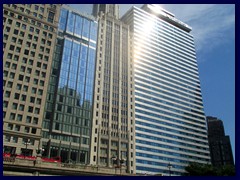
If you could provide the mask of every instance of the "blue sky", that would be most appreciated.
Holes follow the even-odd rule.
[[[195,39],[196,51],[200,77],[205,114],[208,116],[213,116],[223,120],[225,128],[225,133],[230,136],[234,157],[235,159],[235,5],[231,4],[160,4],[163,8],[174,14],[176,18],[186,23],[192,27],[192,33]],[[92,6],[91,4],[76,4],[70,6],[80,11],[91,14]],[[124,14],[134,4],[120,4],[120,15]],[[141,4],[134,5],[141,8],[142,4]]]

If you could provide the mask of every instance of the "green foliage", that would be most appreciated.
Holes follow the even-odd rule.
[[[183,175],[190,176],[234,176],[235,174],[235,167],[230,165],[226,165],[221,167],[214,167],[210,164],[202,164],[194,162],[195,163],[190,163],[185,169],[186,173]]]

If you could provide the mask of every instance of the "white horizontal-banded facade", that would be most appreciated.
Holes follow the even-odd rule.
[[[123,21],[130,25],[133,35],[135,90],[135,111],[136,145],[136,173],[150,173],[168,175],[180,175],[184,173],[184,169],[190,162],[209,163],[210,161],[208,140],[201,91],[193,36],[188,32],[142,9],[134,7],[122,17]],[[169,172],[169,162],[172,166]]]

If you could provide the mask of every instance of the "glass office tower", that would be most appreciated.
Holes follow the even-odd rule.
[[[136,7],[131,8],[122,18],[123,21],[130,25],[130,28],[133,33],[135,85],[135,105],[136,149],[136,173],[150,173],[166,175],[180,175],[184,172],[184,168],[191,162],[210,163],[209,147],[208,143],[205,117],[204,112],[197,64],[193,37],[190,33],[191,29],[188,25],[176,19],[173,14],[161,8],[157,5],[144,5],[141,9]]]
[[[47,99],[43,124],[43,147],[45,150],[44,155],[51,157],[57,156],[61,156],[63,162],[64,162],[70,159],[73,161],[83,163],[89,163],[90,141],[91,134],[92,116],[95,63],[96,44],[97,36],[97,23],[93,17],[87,16],[73,10],[66,6],[62,6],[60,14],[57,42],[55,49],[50,80],[48,88]]]

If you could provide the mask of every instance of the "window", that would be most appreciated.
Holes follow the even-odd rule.
[[[8,75],[8,71],[4,71],[4,77],[7,77]]]
[[[42,7],[40,7],[40,12],[44,13],[42,12],[44,12],[44,8]]]
[[[21,66],[20,70],[21,72],[25,72],[26,67],[25,66]]]
[[[36,85],[38,84],[38,79],[34,79],[33,84],[37,84]]]
[[[13,124],[8,124],[7,130],[8,129],[9,130],[13,130]]]
[[[10,120],[15,120],[16,113],[15,115],[15,113],[11,113],[10,116]]]
[[[33,111],[33,107],[31,106],[28,107],[28,112],[32,113]]]
[[[5,65],[6,68],[9,68],[10,66],[10,62],[6,62]]]
[[[32,128],[32,129],[31,133],[34,134],[36,134],[36,130],[37,132],[36,128]]]
[[[38,95],[42,95],[43,94],[43,90],[39,89],[38,91]]]
[[[10,53],[8,53],[7,57],[8,59],[12,59],[12,54]]]
[[[32,90],[32,94],[36,94],[37,89],[33,87]]]
[[[3,107],[6,108],[7,108],[8,104],[8,101],[4,101],[3,103]]]
[[[22,45],[23,40],[19,39],[18,40],[18,44]]]
[[[13,136],[13,143],[18,143],[18,137]]]
[[[16,35],[18,35],[19,31],[15,29],[13,33]]]
[[[11,72],[9,77],[12,79],[14,79],[15,73]]]
[[[26,24],[22,24],[22,29],[25,30],[26,30]]]
[[[10,93],[11,94],[9,91],[5,91],[5,97],[10,97]]]
[[[23,91],[26,92],[28,91],[28,86],[24,85],[23,87]]]
[[[33,103],[35,102],[35,97],[30,97],[30,102]]]
[[[13,103],[12,105],[12,109],[16,110],[18,105],[17,103]]]
[[[29,59],[28,63],[29,65],[33,65],[33,60]]]
[[[24,37],[25,33],[23,32],[21,30],[19,35],[20,37]]]
[[[33,122],[33,124],[37,125],[38,123],[38,118],[34,117]]]
[[[11,138],[11,136],[9,135],[5,135],[5,142],[10,142]]]
[[[19,110],[22,111],[24,111],[24,105],[20,104],[19,106]]]
[[[13,51],[14,51],[15,46],[11,45],[10,45],[9,49]],[[15,40],[15,42],[16,42],[16,41]]]
[[[29,133],[30,129],[29,127],[25,127],[24,131],[25,133]],[[26,142],[26,141],[25,140],[25,142]]]
[[[8,24],[12,25],[10,24],[12,24],[12,20],[10,19],[8,19]]]
[[[14,98],[15,99],[17,99],[18,100],[20,96],[20,94],[19,93],[15,93]]]
[[[55,14],[53,12],[49,11],[48,16],[48,22],[53,23],[54,17]]]
[[[19,78],[17,78],[21,81],[23,81],[23,77],[25,77],[23,75],[19,75]]]
[[[25,55],[28,55],[29,54],[29,50],[26,49],[24,52]]]
[[[16,70],[17,68],[17,64],[14,64],[13,62],[11,69]]]
[[[39,7],[40,6],[35,5],[35,10],[38,11]]]
[[[7,40],[8,39],[8,35],[4,34],[4,40]]]
[[[40,30],[36,28],[35,30],[36,34],[39,34]]]
[[[44,81],[40,80],[40,86],[44,86]]]
[[[35,114],[39,114],[40,110],[39,108],[35,108],[34,114],[35,112]]]
[[[34,32],[34,27],[30,26],[29,30],[30,32]]]
[[[26,95],[22,94],[21,99],[22,101],[26,101]]]
[[[26,123],[31,123],[32,117],[28,116],[26,118]]]
[[[25,82],[30,82],[30,77],[26,76],[25,78]]]
[[[20,131],[20,126],[19,125],[15,125],[15,129],[13,130],[17,131]]]
[[[22,121],[22,115],[18,114],[17,119],[17,121]]]

